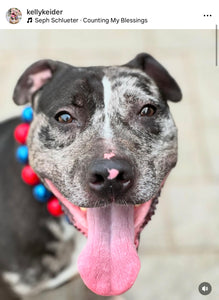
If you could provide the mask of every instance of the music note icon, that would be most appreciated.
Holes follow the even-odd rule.
[[[27,21],[27,23],[32,23],[32,17],[29,17]]]

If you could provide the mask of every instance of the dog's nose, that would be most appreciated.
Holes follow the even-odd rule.
[[[134,179],[134,167],[131,166],[129,162],[123,159],[114,159],[112,160],[104,159],[102,160],[97,160],[92,163],[89,168],[89,175],[88,180],[90,189],[94,192],[99,196],[104,197],[108,196],[115,197],[126,192],[132,186]]]

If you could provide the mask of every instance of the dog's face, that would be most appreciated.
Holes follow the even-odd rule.
[[[22,104],[30,100],[34,109],[34,117],[28,137],[29,157],[29,162],[42,180],[57,197],[63,205],[65,211],[76,227],[88,237],[88,245],[79,259],[79,270],[84,281],[94,292],[104,295],[120,294],[132,285],[137,275],[139,267],[138,259],[133,248],[137,248],[139,235],[149,216],[153,211],[155,202],[166,177],[177,161],[177,131],[166,100],[177,101],[181,100],[181,92],[175,81],[160,64],[147,54],[141,54],[124,66],[78,68],[58,62],[48,61],[40,61],[31,66],[22,76],[18,82],[14,95],[15,103]],[[114,235],[115,231],[109,228],[114,225],[118,227],[115,232],[120,231],[119,235],[124,235],[130,242],[130,247],[116,235],[117,244],[114,248],[120,251],[127,251],[126,258],[116,259],[117,268],[122,268],[127,280],[121,278],[117,271],[106,271],[102,279],[95,280],[105,261],[104,256],[113,258],[112,252],[108,253],[107,246],[100,246],[104,249],[98,258],[92,249],[104,244],[105,238],[98,233],[95,224],[99,224],[106,237]],[[99,266],[94,268],[90,265],[92,260]],[[133,263],[127,268],[127,260],[132,259]],[[116,286],[118,280],[125,283],[120,287]],[[116,214],[118,219],[112,222]],[[108,284],[109,278],[113,283]],[[114,267],[109,263],[111,270]]]

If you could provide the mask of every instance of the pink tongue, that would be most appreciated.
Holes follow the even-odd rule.
[[[104,208],[91,208],[87,209],[88,234],[88,238],[86,246],[82,251],[78,259],[78,270],[84,282],[88,288],[97,294],[105,296],[118,295],[128,290],[134,284],[140,268],[140,262],[134,244],[134,206],[125,206],[113,204]]]

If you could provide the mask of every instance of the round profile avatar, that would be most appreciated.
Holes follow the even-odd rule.
[[[7,11],[6,16],[6,17],[9,23],[14,24],[15,24],[19,23],[22,18],[22,14],[20,10],[17,8],[11,8]]]

